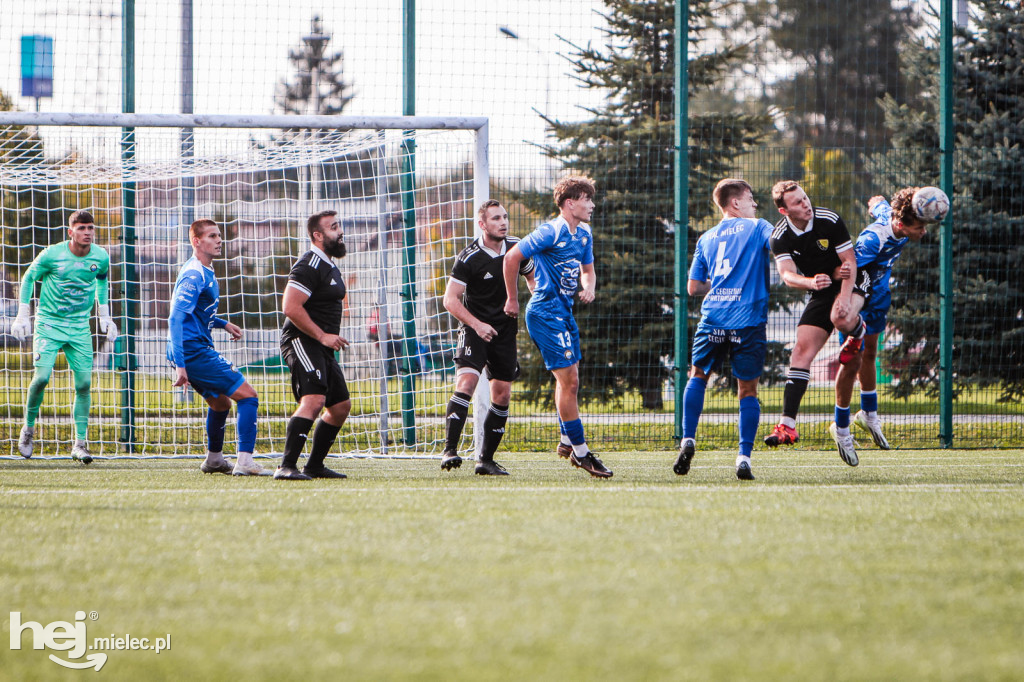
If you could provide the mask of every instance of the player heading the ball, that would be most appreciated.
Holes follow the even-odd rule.
[[[878,409],[876,378],[876,359],[880,334],[885,330],[891,302],[890,282],[893,267],[908,242],[918,242],[927,234],[927,225],[916,212],[913,201],[920,189],[911,187],[900,190],[893,196],[891,205],[881,196],[872,197],[868,202],[869,211],[876,220],[861,232],[856,242],[855,249],[858,268],[865,270],[870,278],[871,295],[861,313],[866,325],[862,361],[859,371],[855,373],[845,366],[840,368],[837,384],[852,384],[859,378],[861,389],[861,408],[854,417],[854,423],[869,434],[879,448],[888,450],[890,446],[882,430]]]

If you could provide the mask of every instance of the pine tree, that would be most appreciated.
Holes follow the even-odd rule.
[[[956,143],[953,207],[954,328],[953,363],[957,388],[999,386],[1004,400],[1024,398],[1024,242],[1019,238],[1024,216],[1024,128],[1019,123],[1024,104],[1024,18],[1016,0],[980,0],[972,4],[976,20],[970,30],[958,29],[954,77],[954,120]],[[939,240],[935,234],[920,245],[908,246],[894,271],[892,325],[902,334],[902,342],[887,355],[899,374],[898,395],[908,395],[920,388],[937,391],[939,348]],[[884,103],[896,150],[871,160],[875,176],[894,190],[907,185],[938,184],[940,165],[938,126],[938,36],[933,32],[910,44],[905,61],[910,80],[920,85],[921,97],[908,107],[890,97]]]
[[[662,388],[672,363],[674,330],[673,319],[674,228],[673,224],[674,130],[674,4],[669,0],[608,0],[606,42],[603,48],[572,46],[574,70],[584,87],[607,91],[605,103],[592,111],[592,119],[579,122],[548,121],[554,141],[545,151],[567,169],[588,174],[597,185],[597,207],[592,221],[598,286],[596,302],[576,309],[583,355],[580,367],[583,399],[612,399],[634,390],[640,393],[644,409],[662,408]],[[690,116],[690,216],[694,225],[712,213],[711,191],[717,181],[729,173],[737,156],[759,141],[769,122],[764,116],[712,112]],[[689,71],[690,95],[719,86],[719,79],[746,56],[745,48],[720,44],[715,51],[691,56]],[[711,26],[717,2],[691,0],[690,39],[693,46]],[[548,375],[537,362],[524,363],[525,384],[538,396],[547,395]],[[529,198],[532,207],[545,215],[553,210],[551,194]],[[688,242],[691,251],[698,235],[690,229]]]
[[[766,103],[786,112],[786,127],[792,135],[796,155],[807,143],[822,147],[865,148],[880,147],[886,143],[886,131],[882,123],[883,114],[877,99],[887,94],[902,102],[906,88],[899,65],[899,45],[917,24],[917,18],[911,6],[894,7],[894,0],[859,0],[855,2],[828,0],[757,0],[745,4],[745,22],[740,25],[750,33],[766,27],[776,59],[780,56],[793,71],[791,75],[769,85]]]
[[[351,84],[344,80],[344,60],[342,52],[326,53],[332,35],[324,32],[320,16],[313,16],[311,23],[311,32],[302,38],[302,45],[289,51],[289,59],[295,70],[293,80],[280,80],[276,96],[278,110],[286,114],[311,115],[315,114],[330,115],[341,114],[353,97]]]

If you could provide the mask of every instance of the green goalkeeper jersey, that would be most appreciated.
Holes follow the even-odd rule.
[[[102,305],[108,304],[109,292],[108,278],[110,261],[107,251],[93,243],[85,257],[74,256],[69,247],[69,242],[65,241],[47,248],[37,256],[26,272],[22,280],[19,301],[26,305],[30,303],[37,280],[42,282],[36,314],[37,319],[64,326],[87,326],[91,317],[94,299]]]

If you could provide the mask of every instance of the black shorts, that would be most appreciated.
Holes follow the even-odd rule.
[[[495,327],[498,335],[489,342],[482,340],[474,330],[464,325],[460,327],[457,345],[455,352],[455,365],[460,368],[467,367],[481,372],[486,365],[490,378],[502,381],[511,382],[518,378],[520,370],[517,358],[517,347],[516,340],[518,325],[515,319]]]
[[[287,341],[283,341],[281,347],[282,358],[290,369],[293,394],[298,402],[304,395],[325,395],[325,406],[329,407],[348,400],[350,396],[345,378],[333,350],[309,338],[300,336]]]
[[[800,318],[798,325],[816,326],[830,333],[835,329],[831,321],[831,311],[835,300],[841,289],[841,282],[834,282],[831,286],[825,289],[813,292]],[[858,269],[853,291],[854,295],[859,295],[867,300],[870,295],[870,277],[866,270]]]

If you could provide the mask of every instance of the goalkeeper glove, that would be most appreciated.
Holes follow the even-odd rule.
[[[118,328],[111,318],[108,305],[100,305],[98,309],[99,319],[99,328],[100,332],[105,334],[108,341],[112,343],[118,338]]]
[[[23,341],[32,335],[32,326],[30,308],[28,304],[19,303],[17,315],[11,326],[11,334],[19,341]]]

